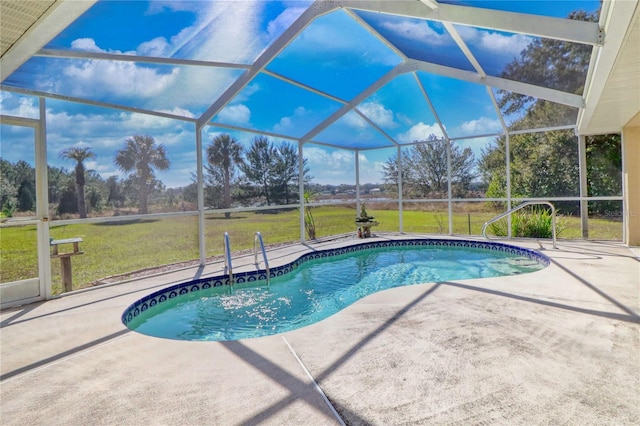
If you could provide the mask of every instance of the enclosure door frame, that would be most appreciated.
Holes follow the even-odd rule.
[[[23,220],[17,220],[7,221],[2,227],[8,227],[30,225],[36,225],[37,237],[38,277],[12,282],[2,283],[0,294],[1,304],[0,308],[4,308],[26,304],[52,298],[51,281],[51,269],[49,239],[48,186],[46,136],[46,108],[44,98],[39,98],[40,119],[35,119],[0,115],[0,124],[31,128],[34,132],[35,156],[36,212],[34,217]]]

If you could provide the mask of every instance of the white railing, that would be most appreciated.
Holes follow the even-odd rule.
[[[267,284],[268,285],[270,281],[270,270],[267,258],[267,256],[262,236],[260,232],[256,232],[254,239],[254,263],[259,270],[258,254],[257,249],[258,242],[263,256],[263,260],[265,265]]]
[[[487,239],[491,239],[486,232],[487,228],[490,224],[495,222],[505,217],[509,216],[513,213],[529,205],[546,205],[550,206],[552,214],[552,238],[553,248],[557,248],[556,243],[556,211],[554,206],[551,202],[545,201],[527,201],[495,217],[484,223],[482,230],[482,235]]]
[[[228,274],[229,278],[229,284],[231,288],[233,285],[233,275],[232,268],[231,253],[229,240],[229,236],[227,232],[225,232],[224,236],[225,270],[225,274]]]

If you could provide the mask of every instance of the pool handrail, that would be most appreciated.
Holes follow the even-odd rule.
[[[231,288],[233,285],[233,277],[232,266],[230,246],[229,240],[229,236],[226,231],[224,234],[224,241],[225,263],[225,274],[228,274],[229,278],[229,284]]]
[[[489,240],[493,239],[489,237],[486,232],[487,228],[490,224],[495,222],[527,206],[532,205],[546,205],[550,206],[552,214],[552,240],[553,248],[557,250],[556,239],[556,210],[554,206],[551,202],[547,201],[526,201],[513,208],[512,208],[505,212],[500,214],[493,218],[483,224],[482,229],[482,235]]]
[[[265,265],[267,284],[268,285],[270,281],[270,270],[267,258],[267,256],[262,236],[260,232],[256,230],[254,238],[254,262],[257,269],[259,266],[257,248],[257,244],[260,243],[260,248],[263,256],[263,260]]]

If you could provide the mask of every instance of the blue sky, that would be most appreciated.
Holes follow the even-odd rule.
[[[407,57],[465,70],[474,70],[441,23],[375,13],[336,11],[316,19],[218,114],[212,122],[284,135],[272,142],[290,141],[294,143],[351,100]],[[195,1],[101,1],[49,43],[48,48],[247,64],[251,64],[309,5],[310,1]],[[174,114],[190,118],[199,117],[228,86],[245,71],[234,68],[152,64],[136,62],[33,57],[3,83],[8,85]],[[404,144],[443,133],[421,91],[425,90],[449,136],[457,138],[500,132],[501,126],[486,87],[424,72],[400,75],[359,103],[356,109],[394,140]],[[120,175],[113,162],[115,154],[133,134],[149,134],[165,145],[173,166],[157,176],[169,187],[187,185],[195,168],[195,127],[194,123],[56,100],[47,100],[49,163],[71,169],[73,164],[58,157],[60,151],[71,146],[90,146],[97,157],[86,165],[106,177]],[[457,25],[457,31],[489,75],[496,75],[534,39],[525,35],[493,31]],[[354,152],[328,148],[318,144],[306,144],[304,154],[309,162],[315,183],[354,183]],[[355,112],[350,112],[311,139],[322,144],[340,144],[347,141],[362,149],[389,145],[389,139]],[[580,8],[591,11],[599,6],[599,1],[446,1],[452,3],[564,17],[571,11]],[[11,161],[22,159],[32,162],[31,135],[19,129],[2,126],[1,157]],[[0,101],[3,114],[37,118],[37,98],[2,91]],[[395,149],[360,152],[361,182],[382,182],[381,167]],[[255,134],[212,126],[204,128],[204,146],[217,134],[226,131],[247,146]],[[460,141],[460,146],[471,146],[477,156],[492,138]],[[268,74],[273,73],[330,94],[330,98],[303,89]],[[400,54],[359,25],[360,19],[391,41]]]

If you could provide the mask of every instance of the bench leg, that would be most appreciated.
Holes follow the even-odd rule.
[[[62,281],[64,288],[64,292],[68,292],[72,290],[72,279],[71,258],[69,257],[61,257],[60,259],[61,261]]]

